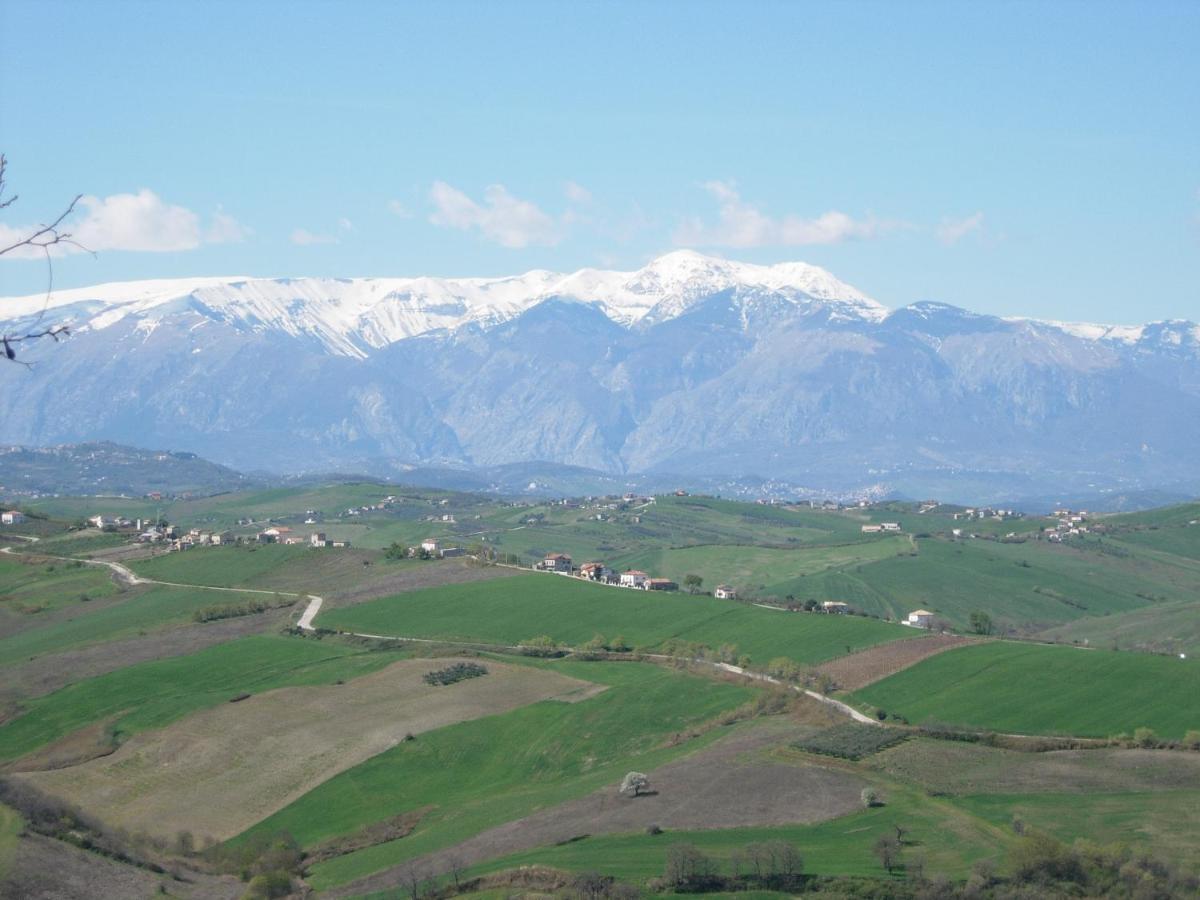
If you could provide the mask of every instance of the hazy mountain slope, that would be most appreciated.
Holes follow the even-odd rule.
[[[1184,321],[1117,327],[1000,319],[930,302],[890,312],[822,270],[798,264],[751,266],[680,251],[635,272],[533,273],[505,279],[204,279],[105,286],[57,293],[47,316],[72,324],[74,335],[64,346],[42,345],[29,355],[36,368],[0,367],[0,440],[30,445],[99,439],[186,449],[245,470],[352,471],[379,465],[508,465],[539,460],[616,472],[671,472],[732,478],[752,474],[820,487],[889,486],[912,492],[961,484],[1002,495],[1200,485],[1200,327]],[[0,314],[26,319],[40,310],[40,298],[0,299]]]

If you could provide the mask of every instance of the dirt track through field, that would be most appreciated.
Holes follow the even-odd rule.
[[[47,791],[75,802],[113,825],[168,837],[186,829],[198,838],[228,839],[278,810],[336,774],[400,743],[407,734],[416,734],[553,697],[568,699],[595,692],[599,686],[554,672],[490,662],[487,675],[446,686],[429,686],[420,679],[425,672],[449,666],[454,659],[404,660],[346,684],[284,688],[199,712],[161,730],[136,735],[115,754],[67,769],[20,775]]]
[[[589,795],[488,830],[453,847],[418,858],[412,864],[427,876],[447,872],[452,858],[468,866],[513,853],[549,845],[579,836],[640,831],[655,823],[667,830],[724,828],[819,822],[860,809],[863,781],[844,771],[812,765],[796,765],[770,757],[769,749],[800,735],[799,729],[769,719],[740,728],[718,742],[648,773],[653,794],[632,798],[619,796],[616,783]],[[347,896],[403,887],[405,863],[337,889],[330,896]]]

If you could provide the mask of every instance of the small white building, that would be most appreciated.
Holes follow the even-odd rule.
[[[423,540],[420,545],[421,550],[425,551],[434,556],[439,556],[441,552],[441,547],[440,542],[436,539],[431,537]]]
[[[18,510],[10,510],[0,513],[0,524],[9,525],[16,525],[23,524],[26,520],[26,516]]]
[[[885,532],[901,532],[901,524],[894,522],[885,522],[880,524],[881,530]]]
[[[328,543],[325,533],[321,532],[315,532],[310,535],[310,545],[313,547],[326,547]]]
[[[621,586],[633,588],[644,589],[648,587],[650,576],[645,572],[638,570],[630,570],[621,573],[619,582]]]
[[[848,614],[849,610],[849,605],[841,601],[823,601],[822,608],[825,613],[832,614]]]
[[[865,534],[875,533],[879,533],[883,531],[883,526],[875,524],[861,525],[861,532]]]
[[[718,599],[727,599],[732,600],[736,599],[736,589],[730,586],[722,584],[717,586],[714,591],[714,596]]]
[[[935,613],[926,610],[920,609],[910,613],[907,619],[907,624],[917,627],[928,628],[932,626]]]

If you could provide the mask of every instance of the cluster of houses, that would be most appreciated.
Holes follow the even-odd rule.
[[[902,531],[901,524],[894,522],[882,522],[884,523],[862,525],[861,529],[862,533],[866,534],[877,533],[898,533]]]
[[[373,512],[387,510],[399,502],[398,498],[392,495],[388,495],[378,502],[357,507],[347,508],[344,512],[344,516],[355,517],[367,514]],[[449,502],[443,499],[441,504],[445,505]]]
[[[306,535],[295,534],[289,526],[273,526],[259,531],[255,537],[257,543],[264,544],[307,545],[313,547],[325,547],[348,548],[352,544],[347,540],[336,540],[328,538],[324,532],[316,532]]]
[[[678,591],[678,584],[666,578],[655,577],[643,571],[635,569],[619,572],[600,562],[588,562],[576,568],[570,556],[564,553],[551,553],[533,565],[536,570],[560,573],[603,584],[649,591]],[[728,593],[728,597],[732,599],[735,595],[732,588],[724,585],[719,587]]]
[[[983,520],[989,519],[1002,520],[1023,517],[1023,513],[1009,509],[996,509],[989,507],[968,508],[953,514],[953,520],[970,520],[974,519]]]
[[[1054,510],[1053,517],[1057,520],[1054,525],[1043,527],[1043,533],[1051,542],[1060,542],[1066,538],[1088,533],[1091,529],[1088,523],[1088,513],[1084,510],[1075,511],[1065,508]]]

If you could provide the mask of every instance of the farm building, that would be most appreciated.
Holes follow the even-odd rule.
[[[328,544],[325,533],[321,532],[317,532],[310,535],[310,545],[314,547],[324,547]]]
[[[570,556],[562,553],[553,553],[545,556],[540,567],[546,571],[563,572],[570,572],[572,568],[572,560]]]
[[[861,526],[861,532],[865,534],[868,533],[879,533],[883,531],[883,526],[871,524],[872,525],[865,525]]]
[[[732,600],[736,599],[736,590],[731,586],[722,584],[717,586],[714,591],[714,596],[718,599],[728,599]]]
[[[637,570],[630,570],[621,573],[619,582],[621,586],[642,589],[646,589],[649,579],[649,575],[643,571]]]
[[[440,555],[441,549],[440,542],[436,539],[431,537],[423,540],[420,545],[420,549],[425,551],[435,556]]]
[[[649,590],[660,591],[674,591],[678,589],[678,584],[666,578],[650,578],[647,585]]]
[[[921,609],[909,613],[907,620],[907,624],[917,627],[926,628],[931,627],[935,613]]]
[[[836,614],[847,614],[849,611],[849,605],[841,601],[823,601],[822,608],[825,613]]]
[[[0,524],[9,525],[16,525],[23,524],[26,520],[25,514],[17,510],[10,510],[0,513]]]

